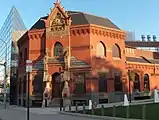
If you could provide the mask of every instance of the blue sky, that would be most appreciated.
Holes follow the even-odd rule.
[[[139,39],[141,34],[147,35],[148,34],[152,35],[154,34],[159,37],[159,7],[158,9],[159,1],[157,0],[61,0],[62,4],[65,8],[67,10],[72,10],[81,11],[108,18],[112,20],[117,26],[124,30],[136,31],[135,32],[136,34],[136,38]],[[54,5],[55,0],[1,0],[0,7],[0,27],[1,27],[10,10],[13,5],[17,8],[27,28],[30,28],[39,18],[39,17],[47,15],[50,11],[50,10]]]

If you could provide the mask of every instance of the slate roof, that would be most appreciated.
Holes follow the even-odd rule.
[[[68,13],[71,17],[72,21],[72,25],[77,25],[90,24],[94,24],[99,25],[105,27],[106,27],[117,29],[121,29],[118,27],[107,18],[99,17],[100,16],[91,15],[87,13],[79,12],[72,11],[68,11]]]
[[[43,70],[44,68],[44,66],[43,59],[41,60],[36,63],[35,64],[34,66],[33,64],[33,70]]]
[[[71,64],[70,62],[72,68],[73,67],[80,67],[84,66],[89,67],[89,65],[85,62],[76,58],[77,57],[71,56],[70,61],[71,59]]]
[[[87,14],[87,13],[72,11],[68,11],[68,13],[71,17],[72,23],[72,25],[82,25],[89,24],[93,24],[105,27],[116,29],[120,30],[120,28],[118,27],[108,19],[106,18],[100,17],[93,15]],[[47,16],[43,17],[42,17],[30,28],[33,29],[41,29],[45,28],[45,24],[44,23],[41,19],[46,19],[49,17]]]
[[[70,63],[72,68],[77,67],[89,67],[89,65],[85,62],[76,58],[77,57],[71,56],[70,61],[71,59],[71,63]],[[33,69],[36,70],[43,70],[44,66],[43,59],[39,61],[34,65],[33,64]],[[51,59],[47,61],[54,63],[59,63],[59,60],[57,59]],[[61,60],[61,62],[62,62],[62,61]]]
[[[134,57],[126,57],[126,60],[130,62],[134,62],[143,63],[148,63],[155,64],[153,63],[159,64],[159,60],[154,59],[153,61],[153,59],[149,59],[142,57],[138,58]]]
[[[31,27],[31,31],[33,29],[44,29],[45,28],[45,24],[44,21],[40,20],[43,19],[47,19],[49,17],[47,16],[43,17],[42,17]]]

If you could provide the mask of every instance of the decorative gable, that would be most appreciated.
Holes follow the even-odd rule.
[[[51,8],[51,12],[46,21],[45,20],[46,26],[46,33],[49,35],[47,36],[53,35],[53,36],[57,35],[55,36],[60,35],[67,35],[68,33],[68,29],[70,28],[68,28],[71,24],[71,20],[67,13],[62,7],[60,4],[61,3],[55,3],[55,6],[52,10]]]
[[[55,18],[51,20],[50,21],[50,30],[54,32],[55,31],[64,31],[65,30],[67,25],[65,17],[61,14],[62,13],[57,12]]]

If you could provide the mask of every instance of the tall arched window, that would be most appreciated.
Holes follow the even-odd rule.
[[[54,56],[60,56],[61,55],[63,51],[63,47],[61,43],[60,42],[56,42],[54,46]]]
[[[144,76],[144,88],[150,90],[149,77],[148,73],[147,75],[146,73]]]
[[[103,42],[100,41],[97,45],[96,50],[96,56],[105,57],[106,57],[106,48]]]
[[[123,88],[121,78],[121,74],[122,73],[118,72],[114,74],[114,83],[115,91],[122,91]]]
[[[116,44],[115,44],[112,49],[112,57],[117,58],[121,58],[121,52],[120,47]]]
[[[107,92],[107,73],[101,72],[97,74],[99,74],[99,92]]]
[[[139,92],[140,90],[140,83],[139,76],[136,72],[135,74],[134,87],[134,91]]]

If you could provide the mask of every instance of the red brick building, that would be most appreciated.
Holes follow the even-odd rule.
[[[52,99],[60,97],[60,84],[59,79],[60,72],[64,72],[64,80],[69,82],[70,95],[77,94],[100,93],[99,96],[107,98],[107,93],[116,92],[128,92],[129,84],[129,78],[132,79],[131,84],[131,89],[132,93],[135,91],[143,91],[146,89],[151,90],[159,86],[159,72],[158,59],[154,60],[154,57],[157,56],[157,53],[148,52],[136,49],[125,45],[125,37],[126,33],[115,25],[109,19],[96,16],[81,12],[71,11],[65,11],[59,3],[55,3],[55,5],[48,16],[42,17],[36,22],[26,34],[22,36],[18,42],[20,59],[18,71],[19,74],[18,77],[19,78],[17,83],[19,87],[17,92],[18,96],[18,104],[24,104],[27,83],[27,74],[25,71],[25,62],[28,58],[33,61],[33,70],[31,74],[30,81],[30,94],[32,99],[37,99],[42,95],[44,88],[45,81],[49,81],[52,89]],[[128,70],[130,70],[130,77],[128,77]],[[64,53],[64,59],[61,57]]]

